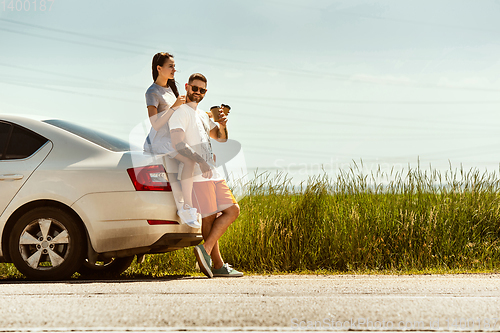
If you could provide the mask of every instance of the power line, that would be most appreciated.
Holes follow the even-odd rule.
[[[135,90],[142,90],[142,88],[137,86],[130,85],[122,83],[112,83],[100,80],[93,79],[80,76],[76,76],[72,74],[71,75],[54,72],[41,69],[23,66],[18,66],[4,63],[0,63],[0,66],[10,68],[27,71],[31,73],[35,72],[40,73],[47,74],[59,77],[62,77],[66,79],[76,79],[84,81],[93,84],[101,84],[109,86],[111,85],[115,87],[120,90],[126,89]],[[24,82],[28,81],[28,77],[21,80]],[[19,75],[16,76],[19,77]]]
[[[424,133],[420,135],[408,135],[401,133],[398,134],[390,135],[381,135],[377,134],[369,135],[359,135],[353,136],[349,135],[345,136],[340,135],[336,136],[326,137],[311,136],[306,137],[298,135],[293,135],[286,137],[279,135],[271,138],[267,138],[270,142],[276,143],[281,142],[291,143],[290,142],[298,143],[305,142],[326,143],[334,144],[338,142],[363,142],[368,141],[372,143],[378,141],[397,140],[398,142],[407,141],[414,142],[420,139],[420,143],[425,142],[431,142],[436,143],[436,140],[449,138],[451,134],[449,133],[444,133],[448,136],[444,138],[443,133],[431,133],[431,135]],[[475,139],[494,140],[499,138],[497,134],[493,134],[489,136],[479,135],[467,136],[467,139]],[[238,131],[238,139],[243,140],[252,140],[252,138],[245,137]],[[455,141],[457,136],[464,137],[458,132],[456,132]],[[261,140],[266,140],[266,138],[260,137],[258,138]]]
[[[356,13],[343,10],[335,10],[335,14],[344,15],[355,17],[387,21],[391,21],[401,23],[416,25],[420,25],[437,27],[441,28],[452,29],[468,30],[472,31],[487,32],[497,34],[497,31],[489,29],[480,28],[474,27],[468,27],[452,25],[448,25],[437,23],[419,21],[388,17],[371,15],[364,15]],[[309,4],[306,6],[302,5],[294,4],[287,2],[272,0],[266,0],[266,3],[273,3],[287,7],[296,7],[296,8],[312,10],[322,12],[332,12],[331,8],[334,5],[330,5],[326,7],[314,7]]]
[[[4,21],[10,23],[24,26],[33,27],[39,29],[66,34],[72,36],[76,36],[108,42],[112,42],[118,44],[129,46],[151,49],[157,49],[154,47],[148,46],[135,43],[126,42],[108,38],[99,37],[92,35],[58,29],[51,28],[43,26],[25,23],[12,20],[4,19],[0,19],[0,21]],[[191,57],[199,59],[202,59],[202,62],[206,62],[206,59],[210,59],[215,61],[222,62],[225,64],[230,63],[234,63],[247,66],[250,65],[255,65],[250,62],[239,61],[232,59],[226,59],[205,55],[201,56],[197,54],[190,53],[184,52],[180,52],[187,57]],[[88,44],[83,44],[85,45],[97,47],[101,47],[100,45]],[[43,38],[44,36],[29,34],[31,36],[39,37]],[[5,31],[16,33],[15,31],[4,29]],[[57,39],[58,40],[68,42],[72,41]],[[145,53],[138,53],[141,54],[147,54]],[[114,50],[116,48],[110,48]],[[135,53],[131,51],[129,52]]]
[[[498,32],[496,31],[482,28],[447,25],[435,23],[431,23],[419,21],[410,20],[393,18],[380,16],[368,15],[360,15],[355,13],[343,11],[340,14],[376,20],[391,21],[395,22],[402,23],[417,25],[421,25],[437,27],[449,29],[454,29],[467,30],[472,31],[487,32],[495,34]]]
[[[320,151],[311,150],[297,149],[299,148],[294,149],[290,149],[279,147],[265,146],[261,146],[247,145],[242,147],[244,147],[245,151],[249,148],[250,149],[258,149],[259,152],[270,152],[274,153],[274,156],[279,156],[279,154],[288,152],[294,154],[294,156],[300,155],[302,156],[307,155],[310,157],[314,157],[323,156],[327,154],[331,154],[331,151],[324,150]],[[339,154],[335,153],[336,156],[344,156],[348,157],[353,155],[350,154]],[[367,157],[372,157],[371,155]]]
[[[28,23],[16,21],[8,19],[0,18],[0,21],[8,22],[8,23],[25,26],[43,30],[55,32],[72,36],[76,36],[108,42],[116,43],[118,44],[136,47],[146,48],[150,48],[150,46],[143,45],[124,41],[120,41],[109,38],[102,37],[93,35],[59,29],[52,28]]]
[[[495,104],[500,103],[500,101],[482,101],[444,102],[429,102],[407,101],[366,101],[344,100],[312,99],[304,99],[292,98],[288,99],[282,98],[259,97],[253,96],[248,98],[253,100],[257,99],[264,100],[289,101],[298,101],[306,103],[320,102],[332,104],[336,103],[363,104],[384,104],[389,103],[414,104],[418,103],[429,104],[491,104]],[[322,114],[347,116],[352,117],[371,118],[379,120],[385,119],[393,121],[413,121],[423,122],[419,119],[414,119],[390,117],[385,117],[378,115],[347,113],[327,111],[329,112],[322,112]],[[32,68],[27,68],[23,66],[8,65],[0,62],[0,66],[8,67],[33,72],[38,72],[63,77],[68,78],[67,74],[63,74]],[[262,103],[250,102],[245,102],[248,104],[263,106],[275,109],[293,109],[302,110],[302,107],[290,107],[276,106]],[[130,89],[131,90],[140,90],[140,87],[119,83],[113,83],[113,87],[118,90]],[[470,123],[462,123],[446,121],[442,122],[434,120],[430,120],[433,124],[438,123],[443,123],[447,125],[458,125],[470,127]],[[94,84],[99,83],[109,86],[109,83],[88,78],[71,76],[71,78],[77,78]],[[282,121],[284,120],[299,121],[291,118],[270,118]],[[485,124],[476,124],[484,130]],[[234,99],[245,99],[247,98],[238,96]],[[336,122],[339,124],[347,124],[344,122]],[[492,125],[496,130],[499,126]],[[102,97],[98,95],[91,95],[95,97]],[[346,123],[356,125],[360,123]],[[23,83],[27,80],[21,80]],[[65,83],[64,86],[70,85]],[[63,92],[69,92],[65,90]]]
[[[1,31],[5,31],[11,33],[24,35],[34,37],[51,40],[60,41],[64,42],[78,45],[95,47],[101,49],[106,49],[123,52],[127,52],[141,55],[145,55],[147,53],[128,50],[126,50],[108,46],[104,45],[99,45],[83,42],[76,41],[74,40],[70,40],[54,37],[52,37],[41,35],[25,32],[18,31],[4,28],[0,28]]]
[[[29,87],[31,88],[45,90],[53,92],[60,92],[82,96],[94,97],[106,99],[116,101],[131,103],[139,103],[135,100],[131,100],[123,98],[117,98],[113,97],[87,93],[79,91],[78,92],[64,89],[46,87],[41,85],[37,85],[29,83],[23,82],[22,83],[5,81],[0,81],[0,83],[17,86],[24,87]]]
[[[188,57],[195,57],[199,62],[211,64],[206,60],[209,59],[220,62],[226,67],[231,66],[230,64],[238,64],[246,67],[251,66],[253,70],[268,71],[272,71],[288,75],[298,76],[296,75],[319,77],[326,77],[335,80],[345,82],[356,82],[381,85],[386,85],[425,88],[432,88],[448,90],[462,90],[477,91],[500,92],[500,89],[468,87],[460,87],[446,86],[435,84],[419,84],[412,82],[403,82],[395,80],[379,79],[379,82],[373,82],[373,78],[366,78],[354,77],[351,75],[310,71],[304,70],[293,70],[280,69],[273,67],[262,66],[250,62],[238,61],[231,59],[226,59],[203,55],[201,56],[184,52],[178,52]],[[145,55],[146,53],[137,51],[120,49],[113,47],[93,44],[40,35],[3,28],[0,29],[4,31],[46,39],[50,39],[80,45],[109,49],[122,52],[128,52],[136,54]],[[104,41],[111,41],[119,44],[146,47],[139,44],[118,41],[75,32],[63,31],[67,34]],[[9,23],[28,26],[55,32],[61,33],[61,30],[4,19],[0,19]]]
[[[378,115],[365,114],[361,114],[350,112],[341,112],[329,110],[325,112],[315,110],[314,112],[310,112],[306,114],[302,113],[299,115],[299,119],[290,118],[290,116],[278,118],[265,115],[265,120],[291,121],[296,122],[304,122],[303,118],[307,118],[307,122],[317,122],[326,123],[320,119],[311,119],[310,115],[317,117],[319,115],[337,116],[358,117],[365,119],[370,118],[378,120],[382,120],[399,121],[417,123],[424,123],[427,130],[428,126],[428,122],[423,122],[421,118],[415,119],[396,117],[386,117]],[[271,105],[264,103],[250,101],[245,104],[256,105],[268,108],[280,110],[292,110],[290,109],[304,111],[304,107],[290,106],[278,105],[280,106]],[[447,126],[452,125],[466,126],[469,127],[474,124],[469,123],[465,124],[460,122],[447,121],[442,121],[431,119],[432,124],[442,124]],[[497,130],[498,126],[490,124],[477,124],[482,129],[490,127],[489,128]],[[335,124],[360,124],[353,122],[335,122]],[[254,115],[245,114],[241,114],[241,116],[248,117],[254,117]],[[414,129],[416,127],[410,127],[410,129]],[[399,126],[398,126],[398,128],[404,128]],[[439,129],[443,131],[443,128]]]
[[[255,96],[221,95],[230,98],[244,100],[259,100],[282,101],[284,102],[289,101],[296,101],[308,103],[318,103],[341,104],[378,104],[385,105],[389,104],[402,105],[412,104],[419,105],[451,105],[474,104],[500,104],[500,100],[495,100],[487,101],[483,100],[479,101],[421,101],[417,100],[409,101],[383,100],[338,100],[334,99],[310,98],[290,98],[268,97]]]

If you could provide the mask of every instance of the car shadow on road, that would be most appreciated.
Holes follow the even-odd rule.
[[[50,283],[51,284],[82,284],[105,283],[134,283],[155,282],[153,283],[161,282],[165,282],[183,280],[190,280],[207,279],[203,276],[191,275],[167,275],[169,276],[155,277],[147,276],[108,278],[104,277],[94,278],[95,279],[76,277],[78,278],[72,278],[68,280],[54,281],[45,281],[29,280],[25,278],[12,278],[0,279],[0,285],[5,284],[25,284],[29,283],[44,284]]]

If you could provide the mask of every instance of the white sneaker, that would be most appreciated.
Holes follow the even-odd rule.
[[[192,227],[195,228],[201,228],[201,224],[200,219],[201,215],[197,213],[197,209],[195,208],[191,208],[189,209],[190,215],[191,217],[194,222],[192,225],[188,224]]]
[[[182,209],[177,211],[177,213],[180,218],[182,223],[187,225],[193,228],[201,228],[201,224],[198,221],[197,213],[195,208],[191,208],[187,209],[182,208]]]
[[[191,220],[191,216],[190,211],[182,208],[181,209],[177,211],[177,215],[179,216],[181,224],[189,224],[187,223]]]

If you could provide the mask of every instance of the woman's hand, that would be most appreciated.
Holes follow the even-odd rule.
[[[171,108],[177,108],[186,102],[186,96],[184,95],[179,95],[177,98],[176,102],[173,104]]]

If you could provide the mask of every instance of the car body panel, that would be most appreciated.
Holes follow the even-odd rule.
[[[77,201],[72,207],[78,214],[90,222],[92,230],[91,243],[96,252],[107,252],[152,245],[166,233],[189,233],[195,230],[188,226],[180,224],[166,225],[149,225],[147,220],[163,220],[179,222],[175,207],[164,203],[173,201],[171,192],[158,193],[150,192],[117,192],[115,193],[95,193],[86,195]]]
[[[126,169],[151,165],[162,165],[162,155],[155,156],[139,151],[113,152],[79,136],[52,125],[35,120],[21,117],[1,115],[1,120],[13,123],[44,136],[49,142],[29,158],[24,161],[0,161],[0,174],[15,173],[18,165],[26,169],[33,168],[31,174],[18,190],[10,189],[10,199],[4,199],[4,186],[0,180],[0,191],[6,206],[0,217],[0,242],[7,222],[12,214],[28,203],[40,200],[51,200],[62,204],[73,210],[82,220],[87,231],[90,243],[97,253],[114,252],[134,248],[149,247],[168,234],[201,235],[201,230],[191,228],[186,225],[149,225],[147,220],[162,220],[179,221],[172,193],[165,191],[136,191]],[[0,259],[4,256],[0,245]]]
[[[25,159],[17,160],[10,160],[0,161],[0,182],[1,186],[0,205],[0,217],[1,217],[6,208],[35,170],[44,160],[52,149],[53,145],[49,140],[47,143],[43,145],[40,149],[31,156]]]

